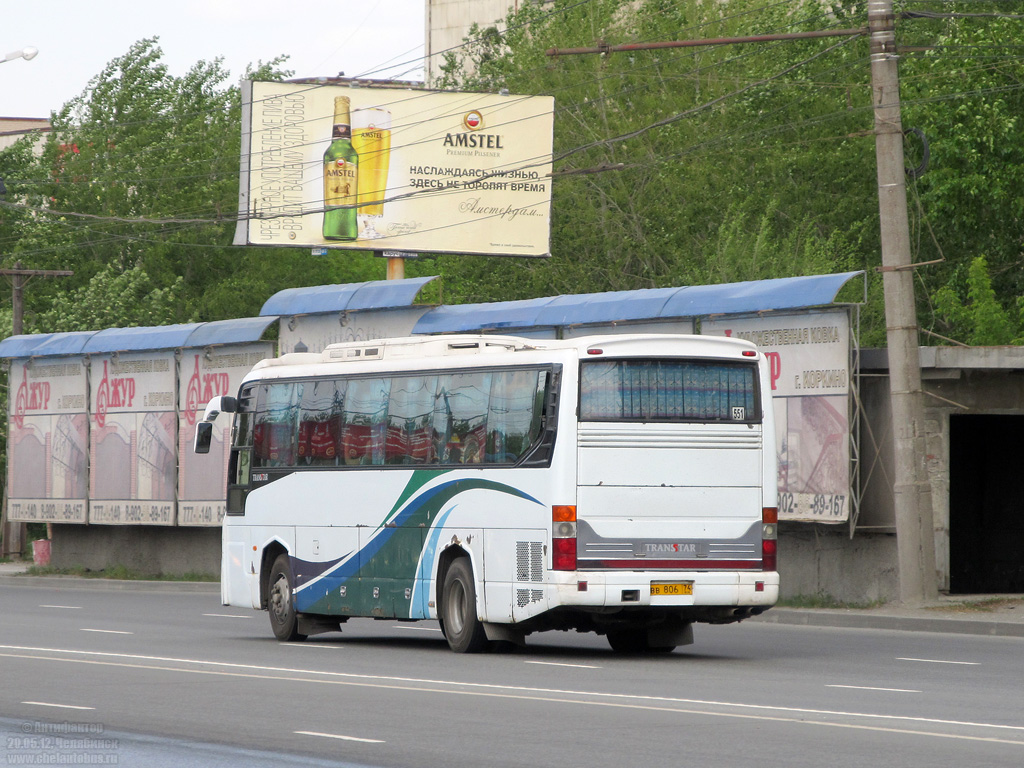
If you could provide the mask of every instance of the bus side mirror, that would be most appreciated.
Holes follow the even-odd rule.
[[[217,396],[210,399],[206,407],[203,418],[203,422],[211,422],[216,420],[220,413],[234,413],[237,409],[237,398],[230,396]]]
[[[209,453],[212,441],[213,431],[213,421],[203,421],[197,423],[194,441],[194,452],[198,454],[205,454]]]
[[[233,413],[237,411],[238,402],[235,397],[227,396],[218,396],[210,399],[204,412],[203,420],[197,424],[194,441],[194,453],[203,454],[209,453],[212,441],[213,431],[213,423],[221,413]]]

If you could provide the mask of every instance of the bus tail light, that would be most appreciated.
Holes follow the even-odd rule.
[[[557,505],[552,507],[552,569],[560,571],[576,571],[577,559],[576,520],[576,507],[567,505]]]
[[[778,516],[777,507],[762,508],[762,520],[763,524],[762,535],[762,571],[777,571],[777,538]]]

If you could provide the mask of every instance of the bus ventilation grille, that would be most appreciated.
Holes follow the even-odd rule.
[[[517,581],[543,582],[543,544],[539,542],[516,542]]]
[[[543,568],[544,548],[542,542],[516,542],[517,582],[543,582]],[[543,590],[537,589],[516,589],[516,605],[521,608],[531,603],[541,601],[543,597]]]

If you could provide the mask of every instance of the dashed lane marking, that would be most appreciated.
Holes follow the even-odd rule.
[[[319,737],[356,742],[369,743],[387,743],[382,740],[366,738],[337,734],[332,734],[319,732],[305,731],[295,731],[294,733],[298,735],[302,735]]]

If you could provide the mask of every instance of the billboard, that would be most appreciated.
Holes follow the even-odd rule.
[[[89,523],[174,525],[176,474],[175,353],[167,351],[94,355],[90,360],[92,438],[90,467]]]
[[[243,378],[258,361],[275,356],[272,342],[262,342],[246,345],[233,345],[224,347],[183,349],[179,363],[178,480],[178,526],[216,526],[221,525],[225,511],[225,494],[230,443],[231,418],[224,415],[216,421],[209,455],[197,455],[192,451],[197,422],[201,420],[208,401],[217,395],[236,395]]]
[[[16,521],[35,522],[83,523],[86,519],[86,503],[88,480],[88,423],[85,411],[87,384],[86,370],[81,356],[30,360],[12,360],[9,377],[11,392],[9,400],[8,480],[7,485],[9,518]]]
[[[702,333],[741,338],[755,343],[766,356],[770,364],[779,473],[779,519],[835,523],[847,521],[851,516],[850,405],[851,367],[849,314],[845,308],[788,315],[707,320],[702,323]]]
[[[293,83],[244,81],[239,216],[234,244],[543,257],[549,255],[553,98],[547,97]]]

